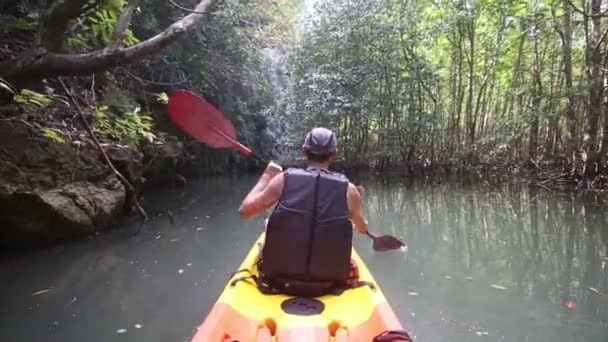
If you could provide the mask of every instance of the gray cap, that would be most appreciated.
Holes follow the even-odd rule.
[[[318,155],[325,155],[331,152],[336,150],[337,146],[336,136],[332,131],[326,128],[318,127],[311,130],[307,135],[305,139],[303,147],[312,153]]]

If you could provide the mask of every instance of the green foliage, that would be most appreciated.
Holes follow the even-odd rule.
[[[95,113],[97,120],[97,125],[95,132],[105,137],[124,143],[131,145],[138,145],[144,140],[151,141],[156,138],[152,132],[153,122],[151,117],[141,113],[140,107],[136,107],[130,111],[124,112],[119,115],[114,114],[110,111],[108,106],[95,107]]]
[[[45,108],[59,97],[53,95],[43,94],[27,89],[23,89],[17,94],[15,94],[14,98],[15,102],[19,103],[26,106],[32,106],[41,108]]]
[[[364,161],[377,165],[430,157],[445,160],[471,150],[481,153],[507,145],[518,146],[508,151],[516,158],[529,153],[528,146],[543,153],[552,153],[568,147],[568,137],[560,137],[574,125],[579,141],[589,116],[583,107],[577,107],[576,120],[568,120],[564,114],[568,104],[567,94],[574,94],[575,105],[585,103],[590,75],[584,74],[591,60],[585,60],[587,46],[585,26],[578,23],[589,19],[574,11],[570,25],[572,29],[572,79],[579,84],[567,89],[564,85],[563,1],[492,0],[427,2],[421,1],[407,2],[392,0],[318,0],[312,12],[300,21],[301,34],[290,56],[292,81],[289,93],[283,100],[295,106],[286,119],[291,129],[284,142],[296,147],[305,131],[314,126],[326,125],[338,132],[345,158],[352,162]],[[600,43],[605,52],[608,41]]]
[[[160,103],[164,104],[168,104],[169,98],[167,94],[168,93],[162,92],[157,94],[156,95],[157,101]]]
[[[106,44],[111,41],[111,36],[114,30],[119,13],[104,9],[102,9],[95,12],[92,16],[88,18],[89,24],[90,29],[92,36],[98,39],[102,42]]]
[[[8,15],[4,15],[0,14],[0,23],[2,23],[0,26],[0,36],[7,35],[14,32],[32,30],[36,29],[36,22],[37,16],[36,12],[32,12],[27,15],[22,17],[16,17]]]
[[[84,18],[83,23],[79,32],[68,38],[68,43],[72,48],[77,49],[89,48],[99,44],[106,46],[111,42],[112,35],[116,26],[117,20],[127,4],[122,0],[113,0],[111,1],[106,1],[102,7],[94,11],[88,16]],[[134,35],[131,29],[127,29],[124,33],[122,43],[126,46],[130,46],[140,42]]]
[[[66,142],[65,138],[63,137],[63,133],[59,130],[52,128],[42,128],[42,135],[47,138],[54,142],[62,144]]]

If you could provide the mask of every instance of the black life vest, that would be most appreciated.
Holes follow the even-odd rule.
[[[349,274],[353,233],[352,224],[350,220],[347,201],[348,180],[343,174],[314,169],[288,169],[285,173],[285,179],[283,193],[269,219],[260,264],[260,273],[266,279],[288,281],[293,285],[300,284],[305,287],[315,283],[329,288],[345,280]]]

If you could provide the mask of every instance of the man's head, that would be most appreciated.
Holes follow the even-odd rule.
[[[337,140],[334,132],[326,128],[318,127],[311,130],[306,137],[303,146],[303,152],[308,161],[323,163],[328,163],[333,161],[337,155]]]

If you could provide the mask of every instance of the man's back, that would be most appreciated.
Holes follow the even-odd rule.
[[[316,169],[311,170],[291,169],[284,172],[284,187],[280,198],[269,219],[266,234],[266,240],[263,253],[263,272],[305,280],[338,280],[346,278],[348,274],[352,241],[352,229],[347,202],[348,180],[343,175]]]

